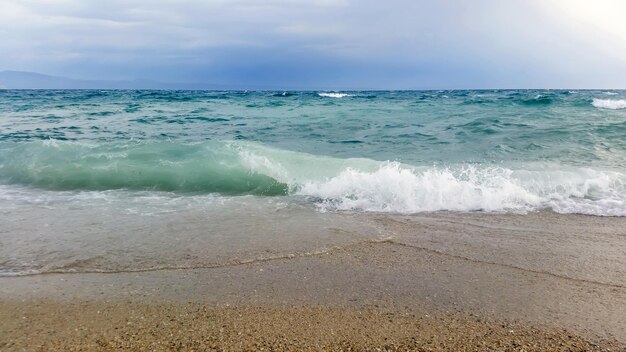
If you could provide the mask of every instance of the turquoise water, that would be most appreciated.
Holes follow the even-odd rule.
[[[340,211],[413,213],[425,211],[531,211],[547,209],[563,213],[626,216],[626,91],[559,91],[523,90],[479,91],[305,92],[31,90],[0,90],[0,199],[7,207],[18,202],[39,202],[43,194],[49,199],[71,195],[136,198],[136,192],[151,192],[155,195],[180,198],[209,194],[219,197],[282,197],[283,201],[309,205],[318,211]]]

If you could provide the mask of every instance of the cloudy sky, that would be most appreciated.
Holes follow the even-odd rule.
[[[169,82],[200,82],[232,85],[239,88],[384,89],[461,88],[626,88],[626,0],[472,0],[427,1],[415,0],[137,0],[0,0],[0,70],[22,70],[87,79],[128,79],[143,78]]]

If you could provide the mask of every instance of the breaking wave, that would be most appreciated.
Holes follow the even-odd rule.
[[[386,163],[374,172],[365,172],[350,168],[343,171],[338,175],[324,182],[311,182],[304,185],[299,192],[319,198],[321,210],[355,210],[381,212],[414,213],[432,211],[485,211],[490,212],[513,211],[529,211],[547,209],[562,213],[578,213],[594,215],[626,216],[626,175],[620,173],[586,169],[529,171],[525,170],[516,170],[500,167],[481,167],[465,165],[454,168],[443,168],[431,167],[420,170],[404,167],[397,163]]]
[[[323,92],[317,94],[321,97],[340,98],[352,96],[353,95],[345,93],[329,92]]]
[[[255,143],[228,141],[213,141],[189,144],[168,142],[90,145],[72,142],[39,141],[32,143],[0,143],[0,183],[52,190],[68,190],[87,191],[120,189],[203,194],[279,196],[301,197],[313,203],[322,211],[351,211],[413,213],[429,211],[479,211],[494,212],[550,209],[557,212],[610,216],[626,216],[626,174],[616,171],[553,165],[521,165],[505,167],[482,164],[463,164],[444,166],[419,166],[357,158],[345,159],[320,156],[271,148]]]
[[[624,99],[617,100],[605,99],[593,99],[592,105],[595,107],[599,108],[616,110],[618,109],[622,109],[626,108],[626,100]]]

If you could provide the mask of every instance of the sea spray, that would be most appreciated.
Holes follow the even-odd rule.
[[[321,97],[336,98],[340,98],[349,97],[353,95],[347,93],[329,92],[323,92],[317,94]]]
[[[198,195],[279,197],[289,204],[303,202],[323,212],[345,211],[413,213],[427,211],[530,211],[548,209],[560,212],[620,216],[625,214],[626,132],[624,103],[626,92],[618,90],[573,90],[387,91],[306,91],[107,91],[6,91],[0,95],[0,186],[13,197],[17,194],[6,189],[28,189],[27,194],[66,192],[113,197],[118,192],[143,192],[190,197]]]
[[[615,100],[609,99],[593,99],[592,105],[598,108],[617,110],[618,109],[625,109],[626,107],[626,100],[624,99]]]
[[[304,184],[298,193],[319,199],[319,208],[325,211],[346,210],[403,213],[413,213],[429,211],[526,211],[549,209],[564,213],[579,213],[597,215],[626,216],[626,174],[615,172],[584,169],[514,170],[502,167],[466,165],[449,168],[434,167],[417,169],[404,167],[397,163],[385,163],[375,172],[364,172],[350,168],[343,171],[338,175],[324,182],[309,182]]]
[[[164,191],[186,194],[248,195],[306,197],[324,211],[352,211],[410,213],[429,211],[526,211],[550,209],[560,212],[600,215],[626,216],[626,174],[616,171],[558,165],[527,164],[507,167],[488,164],[459,164],[422,166],[360,158],[343,159],[271,148],[258,143],[229,141],[211,141],[199,143],[139,142],[124,144],[90,144],[56,141],[24,143],[2,143],[0,149],[0,180],[5,183],[50,190],[99,191],[113,190]]]
[[[322,253],[330,248],[407,233],[412,239],[422,224],[438,224],[426,233],[438,239],[442,226],[455,236],[469,225],[491,234],[530,234],[502,227],[524,223],[524,228],[539,229],[529,243],[560,241],[564,232],[589,242],[610,259],[619,257],[619,250],[605,240],[618,234],[626,215],[626,90],[584,90],[294,91],[12,90],[0,91],[0,276],[58,272],[110,272],[212,267],[272,258],[286,258],[303,253]],[[594,217],[558,216],[553,213],[593,215]],[[446,214],[395,216],[440,211]],[[553,222],[558,231],[540,227]],[[613,216],[623,218],[606,219],[594,216]],[[457,214],[474,211],[487,214]]]

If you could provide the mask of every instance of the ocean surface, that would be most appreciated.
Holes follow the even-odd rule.
[[[356,225],[364,214],[398,213],[405,214],[440,211],[463,212],[524,213],[542,211],[600,216],[626,216],[626,91],[592,90],[370,91],[329,92],[86,90],[0,90],[0,275],[17,275],[47,272],[137,270],[186,266],[199,261],[205,266],[239,258],[258,258],[258,253],[282,246],[276,255],[307,249],[306,242],[332,244],[344,222],[351,222],[354,232],[368,232]]]

